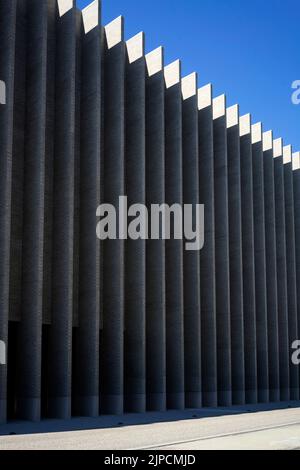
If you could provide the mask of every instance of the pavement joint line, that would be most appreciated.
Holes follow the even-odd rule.
[[[300,425],[300,422],[290,422],[292,423],[282,424],[277,426],[273,426],[267,427],[248,430],[223,434],[209,436],[196,438],[183,441],[178,441],[170,443],[158,444],[154,446],[146,447],[133,448],[128,450],[134,451],[154,449],[171,446],[196,442],[217,439],[227,437],[237,436],[242,435],[271,430],[283,428],[291,426],[295,426]]]

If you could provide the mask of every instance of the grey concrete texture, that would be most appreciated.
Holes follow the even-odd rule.
[[[13,110],[15,55],[16,21],[16,1],[11,1],[8,6],[5,1],[0,1],[0,59],[1,79],[5,82],[6,88],[6,103],[5,107],[1,108],[0,119],[0,165],[1,169],[0,174],[0,254],[1,258],[0,271],[0,337],[7,345],[8,337],[9,303],[9,292],[10,286],[8,273],[10,264],[11,230],[12,184],[12,162],[13,140]],[[0,422],[6,421],[7,413],[7,389],[6,385],[7,381],[7,365],[3,365],[0,370]]]
[[[162,411],[166,409],[166,309],[165,262],[165,242],[161,240],[153,240],[149,239],[146,243],[146,360],[147,373],[146,377],[147,409],[153,411]],[[165,85],[163,67],[163,50],[159,48],[146,56],[147,68],[146,91],[146,200],[148,209],[152,204],[160,204],[165,201]]]
[[[75,356],[75,389],[74,408],[77,413],[86,416],[97,416],[99,412],[100,380],[99,376],[100,350],[100,292],[101,288],[100,279],[100,267],[101,257],[100,246],[92,229],[95,218],[95,208],[101,201],[102,177],[101,157],[103,138],[100,132],[102,121],[102,108],[101,104],[102,92],[102,71],[103,37],[101,28],[94,28],[87,32],[82,26],[81,35],[82,46],[81,107],[81,141],[80,180],[80,224],[79,229],[81,234],[79,244],[79,293],[78,316],[78,332]],[[101,2],[93,8],[93,14],[101,22]],[[86,13],[82,17],[86,28]]]
[[[199,199],[205,206],[205,243],[203,248],[200,253],[200,283],[201,287],[200,291],[201,301],[201,355],[202,377],[202,398],[204,406],[217,406],[218,401],[217,370],[216,297],[215,260],[215,234],[214,175],[213,138],[212,101],[212,89],[210,85],[199,90],[198,94],[199,106],[198,121],[199,143]]]
[[[183,241],[172,239],[166,241],[166,253],[165,257],[166,263],[166,272],[165,276],[166,288],[166,360],[167,400],[167,407],[171,409],[183,409],[185,405],[184,384],[184,318],[183,314],[184,308],[183,277]],[[183,203],[183,176],[182,143],[182,96],[180,79],[181,67],[180,62],[176,62],[165,68],[165,79],[166,83],[165,100],[165,200],[169,206]]]
[[[277,156],[274,161],[275,195],[276,232],[277,287],[278,299],[277,330],[277,345],[273,344],[273,350],[270,350],[270,354],[276,354],[278,360],[276,361],[277,369],[279,365],[279,384],[283,386],[283,391],[280,391],[280,396],[285,396],[284,385],[284,380],[288,380],[285,376],[288,369],[287,365],[284,362],[287,358],[287,287],[286,256],[285,214],[284,206],[285,202],[284,191],[283,164],[282,156]],[[282,349],[285,349],[285,353],[281,355],[280,344]],[[272,326],[276,327],[276,318]],[[282,364],[280,358],[280,357],[282,357]]]
[[[125,322],[124,345],[124,357],[125,363],[124,378],[125,410],[132,412],[144,412],[146,408],[146,240],[126,240],[125,252]],[[126,191],[129,206],[139,203],[146,204],[146,140],[145,136],[146,118],[146,61],[144,55],[144,35],[142,34],[131,39],[127,44],[126,83],[126,132],[125,166],[126,182]],[[131,50],[139,46],[140,50],[138,58],[132,58]]]
[[[253,177],[252,154],[251,129],[251,115],[245,115],[240,118],[240,156],[241,160],[240,164],[241,178],[241,203],[242,225],[242,250],[244,315],[244,336],[245,358],[245,397],[246,403],[257,403],[258,398],[257,389],[257,359],[256,336],[256,307],[255,284],[255,267],[254,244],[254,221],[253,198]]]
[[[184,333],[185,387],[185,406],[188,408],[200,408],[202,404],[201,347],[201,301],[200,294],[201,290],[200,269],[200,256],[198,251],[188,251],[184,250],[183,260],[184,264],[183,270],[184,288]],[[199,191],[199,147],[198,114],[197,79],[195,73],[182,79],[182,92],[184,100],[182,106],[182,134],[183,156],[183,204],[200,204]]]
[[[256,314],[256,324],[257,364],[257,380],[258,402],[267,402],[269,398],[268,349],[267,322],[267,286],[266,263],[265,229],[264,178],[264,163],[262,145],[262,139],[252,144],[253,182],[253,199],[254,221],[254,243],[255,275]],[[253,126],[252,128],[252,138],[253,136]]]
[[[211,84],[197,89],[197,74],[182,77],[180,60],[165,66],[163,49],[159,48],[145,55],[145,40],[143,32],[124,42],[124,20],[121,16],[104,27],[101,23],[101,2],[97,0],[80,12],[72,0],[0,0],[0,80],[6,84],[6,104],[0,104],[0,338],[8,347],[8,366],[0,365],[0,421],[20,419],[38,421],[46,417],[68,419],[72,416],[96,417],[106,414],[121,416],[125,412],[138,413],[250,404],[299,399],[299,368],[291,363],[291,344],[300,334],[300,187],[299,166],[293,164],[290,146],[278,155],[270,133],[262,135],[262,125],[251,126],[250,115],[240,117],[238,106],[227,109],[225,95],[213,99]],[[122,195],[128,196],[128,205],[138,204],[205,204],[205,241],[202,251],[186,251],[183,240],[98,240],[95,233],[97,208],[102,202],[117,206]]]
[[[228,190],[228,163],[227,140],[226,103],[224,95],[213,100],[213,134],[214,156],[214,179],[215,201],[215,265],[216,287],[216,316],[217,338],[217,365],[218,387],[218,404],[221,406],[230,406],[232,402],[231,335],[230,300],[230,276],[229,243],[229,221]]]
[[[296,335],[298,331],[298,315],[296,269],[296,252],[295,229],[294,199],[293,180],[293,173],[292,162],[290,158],[290,161],[284,162],[284,179],[285,201],[286,230],[287,276],[288,311],[289,345],[293,344]],[[290,361],[290,400],[299,400],[299,368]]]
[[[243,286],[242,232],[242,213],[241,190],[241,162],[240,139],[239,114],[238,106],[227,109],[227,123],[228,187],[229,242],[230,276],[230,307],[231,329],[231,357],[232,379],[232,403],[241,405],[245,403],[245,364],[244,309]]]
[[[289,398],[288,386],[289,382],[289,369],[286,362],[289,361],[288,352],[288,326],[287,283],[286,254],[285,214],[284,205],[285,205],[284,188],[283,162],[282,155],[276,157],[274,161],[275,193],[276,232],[277,283],[278,287],[277,291],[278,293],[278,361],[280,382],[280,396],[282,400],[284,397]]]
[[[105,275],[103,279],[103,328],[101,336],[102,341],[100,358],[101,362],[100,384],[101,390],[101,413],[112,413],[121,414],[124,409],[124,313],[125,309],[124,286],[124,275],[125,245],[124,240],[105,240],[103,244],[103,271]],[[123,39],[124,33],[124,18],[120,18],[106,27],[106,40],[104,46],[104,136],[104,201],[118,208],[119,196],[125,195],[125,81],[126,59],[126,47]],[[118,36],[115,43],[110,44],[110,39],[114,40],[114,35]]]

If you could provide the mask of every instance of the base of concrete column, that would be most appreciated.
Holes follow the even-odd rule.
[[[2,424],[6,423],[7,419],[7,400],[2,400],[4,399],[0,400],[0,424]]]
[[[135,413],[144,413],[146,410],[146,395],[144,394],[130,394],[132,395],[127,395],[124,397],[125,403],[126,412]]]
[[[48,411],[49,417],[53,418],[62,419],[70,419],[71,417],[71,398],[69,397],[56,397],[54,398],[49,398],[48,407]]]
[[[232,392],[232,404],[237,405],[244,405],[246,400],[245,399],[245,392],[241,390],[242,391],[236,391]]]
[[[290,391],[290,400],[299,400],[299,390],[296,388],[291,388]]]
[[[152,393],[147,396],[147,410],[150,411],[165,411],[166,409],[166,394],[164,393]]]
[[[280,392],[280,401],[289,401],[290,399],[290,392],[289,388],[287,389],[281,389]]]
[[[221,406],[232,406],[232,392],[230,391],[219,391],[218,394],[218,405]]]
[[[185,397],[185,404],[186,408],[191,408],[189,409],[198,408],[202,408],[202,393],[200,392],[186,392]]]
[[[29,421],[36,422],[40,421],[41,417],[41,400],[38,398],[20,398],[18,401],[18,416],[23,419]]]
[[[217,392],[203,392],[202,398],[203,406],[207,407],[211,407],[214,408],[218,406],[218,397]]]
[[[100,406],[101,410],[101,414],[103,414],[122,415],[124,412],[124,400],[123,395],[102,395],[101,398],[101,404]]]
[[[258,402],[261,403],[269,403],[269,389],[265,390],[259,390],[258,393]]]
[[[87,417],[98,417],[99,415],[99,397],[97,396],[86,396],[84,397],[75,397],[74,400],[75,407],[76,413],[82,416]]]
[[[167,394],[167,403],[168,409],[181,410],[185,409],[185,394],[182,392],[178,393],[171,393]]]
[[[245,393],[245,400],[246,404],[257,404],[258,402],[257,390],[247,390]]]
[[[269,392],[269,394],[270,402],[274,402],[273,403],[281,401],[280,400],[280,390],[276,389],[271,389]]]

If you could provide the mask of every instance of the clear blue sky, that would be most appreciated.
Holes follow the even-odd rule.
[[[262,121],[264,125],[264,130],[274,130],[274,138],[283,137],[285,144],[292,144],[294,152],[300,150],[300,106],[293,105],[291,101],[291,85],[294,80],[300,80],[300,0],[136,0],[103,0],[103,14],[102,23],[106,24],[121,14],[125,17],[125,34],[127,39],[143,30],[146,35],[146,46],[147,52],[161,45],[165,47],[166,64],[179,58],[182,60],[183,76],[195,71],[199,74],[200,86],[212,82],[215,96],[226,93],[228,106],[238,103],[242,114],[252,112],[253,122]],[[79,7],[87,6],[90,0],[76,0]]]

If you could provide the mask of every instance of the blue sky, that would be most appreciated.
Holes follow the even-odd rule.
[[[227,97],[227,105],[240,104],[240,114],[251,112],[254,122],[263,121],[265,131],[273,129],[275,138],[282,137],[285,144],[292,144],[294,152],[300,150],[300,106],[293,105],[291,99],[293,81],[300,80],[300,0],[137,0],[103,0],[102,23],[106,24],[121,14],[125,17],[125,34],[127,39],[143,30],[146,35],[146,46],[147,52],[161,45],[165,48],[166,64],[180,58],[182,62],[183,76],[195,71],[199,73],[199,86],[212,82],[215,96],[225,93]],[[77,5],[84,8],[91,0],[77,0]]]

